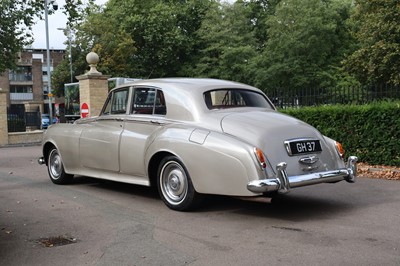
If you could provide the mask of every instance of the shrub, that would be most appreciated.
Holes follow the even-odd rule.
[[[323,134],[342,143],[346,151],[346,156],[353,155],[358,156],[359,161],[375,165],[385,165],[400,166],[400,102],[379,102],[371,104],[358,106],[359,105],[340,105],[313,107],[308,107],[297,109],[291,109],[281,110],[282,112],[295,117],[308,123],[316,128]]]

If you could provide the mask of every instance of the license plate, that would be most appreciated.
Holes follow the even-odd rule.
[[[322,151],[321,145],[319,140],[307,139],[296,139],[298,140],[293,140],[285,141],[285,146],[289,155],[293,155],[304,154],[320,152]]]

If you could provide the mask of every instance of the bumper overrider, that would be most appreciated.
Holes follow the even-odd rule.
[[[358,159],[356,156],[350,156],[347,161],[346,168],[336,169],[338,170],[327,171],[314,173],[296,176],[288,176],[286,170],[287,164],[284,162],[279,163],[276,167],[277,173],[277,177],[271,179],[253,180],[247,184],[247,189],[252,192],[257,193],[261,193],[272,192],[276,191],[283,194],[289,192],[290,189],[293,188],[317,184],[322,183],[331,183],[340,181],[345,180],[350,183],[354,183],[356,178],[357,171],[357,167],[356,163]]]

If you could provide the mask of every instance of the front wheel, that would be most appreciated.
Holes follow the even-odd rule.
[[[49,152],[47,164],[48,171],[51,181],[56,184],[65,184],[69,183],[72,179],[74,175],[68,174],[66,173],[64,169],[63,163],[60,155],[57,149],[56,148],[52,148],[50,152]]]
[[[160,196],[166,205],[171,209],[179,211],[187,211],[195,208],[200,203],[202,196],[196,192],[194,188],[190,177],[183,164],[177,157],[173,156],[168,156],[161,161],[158,171],[157,185]]]

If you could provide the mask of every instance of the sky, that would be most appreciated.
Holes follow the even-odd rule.
[[[48,16],[49,34],[49,49],[67,49],[67,45],[65,43],[67,39],[62,30],[58,30],[58,28],[65,28],[67,20],[66,15],[62,13],[65,4],[65,0],[56,0],[58,6],[58,10],[53,14]],[[33,28],[34,41],[31,48],[40,49],[46,49],[46,36],[44,14],[43,16],[43,20],[38,20],[36,24]],[[95,3],[100,5],[105,3],[109,0],[95,0]]]

